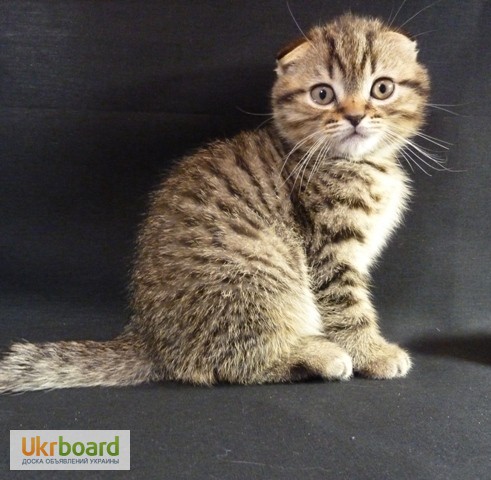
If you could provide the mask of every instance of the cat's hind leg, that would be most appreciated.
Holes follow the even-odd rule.
[[[306,288],[301,290],[292,289],[289,295],[277,296],[274,301],[262,302],[257,299],[255,306],[261,313],[254,318],[240,322],[241,329],[237,329],[238,322],[230,322],[228,326],[228,344],[226,348],[221,347],[215,358],[223,355],[215,369],[216,381],[245,384],[291,382],[316,377],[331,380],[346,380],[352,376],[352,360],[346,351],[323,335],[319,314],[309,290]],[[213,351],[215,346],[209,344],[209,355]],[[248,324],[253,328],[247,329]]]
[[[283,382],[304,380],[310,378],[319,377],[328,380],[348,380],[352,375],[353,371],[351,358],[346,351],[320,334],[319,336],[302,337],[288,355],[283,358],[278,364],[273,366],[262,373],[262,378],[263,382]]]

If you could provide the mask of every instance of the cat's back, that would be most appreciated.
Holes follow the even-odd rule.
[[[268,129],[244,132],[230,139],[214,142],[181,160],[170,173],[153,195],[148,215],[143,225],[139,239],[134,280],[137,286],[153,283],[184,281],[201,275],[209,281],[212,275],[211,270],[215,267],[219,276],[234,269],[242,274],[256,274],[259,267],[287,262],[298,250],[299,240],[294,231],[294,213],[288,189],[281,177],[281,169],[284,157],[281,145]]]
[[[180,160],[165,179],[153,196],[149,215],[183,215],[188,223],[198,212],[212,217],[220,212],[229,215],[250,213],[254,216],[265,219],[276,210],[281,192],[280,174],[282,159],[281,146],[268,129],[242,132],[232,138],[213,142]]]

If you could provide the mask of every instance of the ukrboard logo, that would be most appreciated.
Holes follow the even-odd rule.
[[[84,430],[80,431],[72,430],[45,430],[41,431],[29,430],[10,430],[10,470],[130,470],[130,430]]]

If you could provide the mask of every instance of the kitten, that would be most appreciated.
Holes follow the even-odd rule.
[[[369,291],[369,271],[406,207],[409,192],[408,178],[397,161],[398,152],[422,125],[429,88],[428,72],[417,60],[416,42],[379,21],[349,14],[310,31],[306,37],[282,50],[277,59],[277,78],[272,93],[274,125],[224,141],[217,141],[182,160],[152,197],[151,206],[140,235],[132,283],[132,319],[122,334],[114,340],[103,342],[15,343],[0,363],[0,392],[101,385],[127,385],[168,379],[207,385],[223,382],[246,384],[293,381],[315,376],[327,379],[349,379],[355,371],[369,378],[385,379],[405,376],[412,365],[407,352],[382,338]]]

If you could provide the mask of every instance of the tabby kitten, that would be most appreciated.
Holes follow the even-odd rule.
[[[103,342],[15,343],[0,364],[0,392],[66,387],[137,384],[146,381],[172,379],[195,384],[288,382],[314,376],[330,379],[349,379],[354,371],[370,378],[384,379],[405,376],[412,364],[406,351],[382,338],[369,291],[369,271],[394,228],[400,221],[409,196],[408,178],[396,159],[400,150],[422,125],[429,86],[427,71],[417,60],[416,43],[378,20],[345,15],[323,26],[313,28],[306,37],[282,50],[277,59],[277,78],[272,94],[274,125],[211,144],[181,161],[153,196],[150,211],[140,234],[132,284],[132,319],[122,334],[114,340]]]

